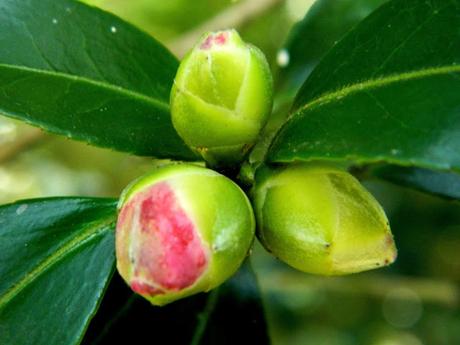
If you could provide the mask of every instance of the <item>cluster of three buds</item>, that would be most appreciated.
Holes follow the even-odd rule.
[[[212,170],[189,164],[172,164],[158,169],[134,182],[126,188],[120,199],[116,236],[117,269],[132,289],[157,305],[162,305],[199,292],[208,291],[222,283],[237,270],[247,255],[253,242],[257,222],[258,238],[268,251],[295,268],[307,272],[327,275],[353,273],[389,264],[395,260],[396,250],[386,217],[381,207],[356,179],[346,172],[323,165],[299,164],[275,169],[262,167],[256,176],[256,182],[251,192],[252,204],[238,185],[228,178]],[[243,42],[235,31],[223,31],[205,36],[183,61],[178,71],[172,92],[171,105],[174,126],[186,143],[213,166],[238,164],[255,141],[271,109],[272,84],[268,65],[263,55],[258,49]]]

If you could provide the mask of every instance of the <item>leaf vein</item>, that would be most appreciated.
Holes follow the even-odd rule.
[[[460,65],[452,65],[450,66],[444,66],[434,67],[397,74],[389,75],[381,78],[371,79],[354,84],[349,85],[339,90],[330,92],[319,97],[307,103],[292,114],[289,120],[295,117],[294,115],[302,112],[308,109],[311,109],[331,102],[335,100],[342,99],[358,92],[364,92],[382,87],[395,83],[413,80],[445,74],[460,73]]]
[[[86,83],[130,97],[138,99],[146,103],[151,104],[168,112],[169,112],[169,104],[165,101],[131,90],[124,88],[120,86],[110,84],[105,82],[94,80],[84,77],[55,71],[43,70],[28,67],[24,66],[17,66],[6,64],[0,64],[0,69],[3,68],[14,70],[26,71],[35,73],[39,75],[43,75],[52,76],[59,78],[67,79],[76,82],[81,82]]]
[[[96,222],[94,223],[84,231],[72,238],[70,238],[68,242],[63,245],[50,256],[39,263],[33,268],[24,274],[22,278],[14,285],[2,296],[0,296],[0,310],[9,302],[13,299],[25,288],[60,260],[95,237],[100,233],[107,231],[114,222],[113,217],[111,217],[100,222]]]
[[[434,18],[437,13],[446,8],[450,6],[448,5],[447,5],[437,10],[433,10],[430,15],[402,40],[398,46],[394,48],[391,52],[387,57],[380,65],[372,75],[372,78],[376,76],[388,63],[395,54],[415,35],[428,23]]]

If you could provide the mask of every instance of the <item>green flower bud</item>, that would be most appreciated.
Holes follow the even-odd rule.
[[[257,48],[244,42],[234,29],[205,34],[182,61],[178,70],[171,93],[171,109],[173,125],[184,141],[207,161],[213,165],[227,165],[240,162],[245,154],[254,143],[271,110],[273,89],[273,83],[268,64],[262,52]]]
[[[369,192],[349,173],[332,167],[316,165],[300,164],[272,170],[265,168],[256,175],[256,185],[253,192],[258,230],[258,237],[267,250],[286,263],[304,272],[327,275],[337,275],[358,272],[384,266],[393,262],[396,257],[396,249],[386,216],[382,208]]]
[[[162,167],[137,180],[125,189],[119,203],[119,213],[116,230],[116,245],[117,267],[120,274],[132,289],[156,305],[163,305],[187,296],[212,289],[222,283],[238,269],[248,252],[255,234],[255,220],[249,200],[239,187],[226,177],[208,169],[192,165],[179,164]]]

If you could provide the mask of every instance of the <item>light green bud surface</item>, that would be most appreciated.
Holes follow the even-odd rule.
[[[225,165],[239,163],[255,142],[271,111],[273,94],[273,83],[268,64],[262,52],[257,48],[244,42],[234,29],[205,34],[183,60],[178,70],[171,93],[171,109],[173,125],[178,133],[186,143],[212,165]]]
[[[160,168],[137,180],[127,187],[120,198],[116,237],[117,269],[130,287],[156,305],[162,305],[199,292],[208,291],[222,283],[238,269],[247,255],[255,235],[255,222],[252,207],[244,192],[231,180],[220,174],[208,169],[188,164],[175,164]]]
[[[396,257],[396,249],[387,218],[382,208],[370,193],[348,172],[327,166],[303,164],[298,164],[276,169],[263,168],[256,176],[256,184],[253,191],[259,239],[267,250],[280,259],[298,270],[310,273],[326,275],[338,275],[358,272],[385,266],[393,262]]]

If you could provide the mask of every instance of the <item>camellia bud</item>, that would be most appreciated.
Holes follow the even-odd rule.
[[[256,185],[253,191],[258,229],[258,237],[267,250],[286,263],[304,272],[327,275],[337,275],[358,272],[384,266],[393,262],[396,257],[396,249],[386,216],[382,208],[369,192],[349,173],[332,167],[316,165],[300,164],[272,170],[264,167],[256,176]]]
[[[181,63],[171,92],[171,110],[173,124],[178,133],[186,143],[212,165],[226,165],[240,162],[249,148],[253,145],[271,110],[273,89],[273,83],[268,64],[262,52],[257,48],[244,42],[234,29],[205,34]]]
[[[226,177],[208,169],[192,165],[178,164],[163,167],[139,179],[125,189],[119,203],[119,213],[116,231],[117,270],[132,289],[156,305],[163,305],[198,292],[207,291],[219,285],[236,271],[243,261],[253,241],[255,229],[255,220],[249,200],[239,187]]]

